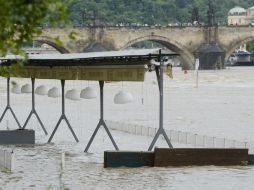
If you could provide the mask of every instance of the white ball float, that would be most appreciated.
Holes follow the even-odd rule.
[[[80,94],[80,98],[87,99],[92,99],[97,97],[97,92],[95,90],[90,87],[86,87],[86,88],[82,90]]]
[[[32,86],[30,84],[26,84],[22,86],[21,89],[21,93],[32,93]]]
[[[68,90],[65,95],[66,98],[72,100],[80,100],[79,92],[75,89],[71,89],[73,90]]]
[[[133,97],[131,93],[122,91],[121,91],[115,95],[114,99],[114,103],[117,104],[124,104],[129,103],[133,101]]]
[[[42,95],[47,95],[48,93],[48,89],[45,85],[42,85],[38,86],[35,90],[35,94]]]
[[[48,97],[55,98],[56,98],[61,96],[61,92],[60,89],[56,88],[58,87],[55,87],[51,88],[48,92]]]
[[[19,84],[17,84],[13,85],[13,88],[11,90],[11,92],[17,94],[21,94],[21,88]]]

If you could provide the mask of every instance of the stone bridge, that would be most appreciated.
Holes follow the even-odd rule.
[[[95,49],[100,50],[122,50],[138,42],[149,40],[157,42],[167,47],[173,51],[181,55],[182,62],[185,68],[192,68],[195,61],[195,52],[201,45],[213,42],[217,44],[225,53],[225,60],[227,60],[229,56],[236,48],[245,43],[254,40],[254,27],[246,26],[226,26],[204,27],[206,26],[198,27],[151,27],[114,27],[70,28],[49,28],[43,29],[43,33],[34,39],[46,43],[52,46],[62,53],[72,53],[93,51]],[[72,39],[67,36],[72,32],[76,33],[76,38]],[[57,39],[61,41],[61,45],[56,43]]]

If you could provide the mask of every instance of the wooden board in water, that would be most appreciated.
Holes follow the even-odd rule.
[[[148,166],[152,167],[154,164],[154,152],[150,152],[134,151],[105,151],[104,154],[104,166],[105,168],[112,167],[139,167]]]
[[[155,151],[155,156],[154,165],[155,167],[178,166],[203,166],[208,165],[225,166],[242,165],[246,165],[248,162],[248,149],[212,149],[190,148],[178,148],[174,149],[166,148],[156,148]]]

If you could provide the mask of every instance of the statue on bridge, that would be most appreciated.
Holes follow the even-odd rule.
[[[214,0],[208,0],[208,9],[207,13],[208,23],[207,22],[208,26],[209,27],[216,25],[215,18],[215,12],[214,3],[212,1]]]

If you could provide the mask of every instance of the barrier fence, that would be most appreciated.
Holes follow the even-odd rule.
[[[9,171],[13,171],[14,167],[14,153],[12,151],[8,150],[0,149],[0,169]]]
[[[165,131],[172,142],[175,143],[189,145],[196,147],[213,148],[247,148],[251,144],[247,142],[241,142],[236,140],[232,140],[224,138],[220,138],[203,135],[194,134],[189,132],[185,132],[173,130],[166,130],[165,128]],[[131,124],[122,122],[105,120],[105,122],[110,129],[124,132],[137,135],[146,136],[155,136],[157,129],[152,127],[139,125]],[[160,137],[163,139],[163,136]]]

